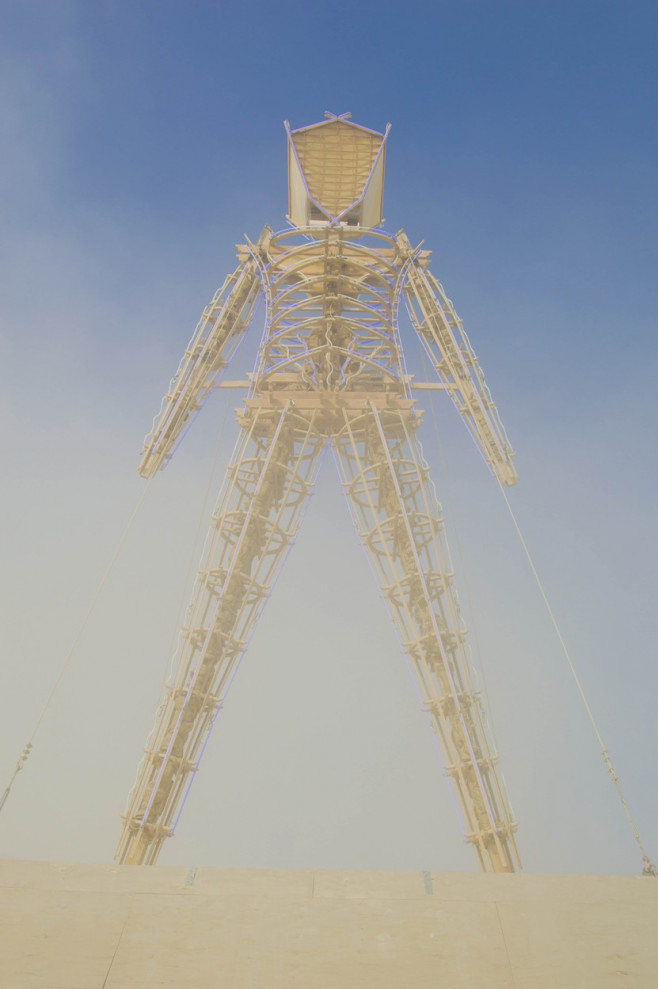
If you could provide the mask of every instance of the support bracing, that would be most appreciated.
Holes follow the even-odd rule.
[[[296,534],[323,447],[331,443],[358,532],[367,551],[444,756],[445,770],[458,800],[466,840],[473,845],[482,870],[513,871],[520,864],[514,838],[515,825],[504,790],[471,667],[439,508],[416,435],[420,420],[405,367],[397,316],[403,298],[413,325],[437,372],[440,386],[451,395],[493,473],[506,485],[516,482],[511,449],[472,348],[450,301],[428,270],[429,252],[413,249],[402,231],[394,237],[380,229],[386,137],[333,115],[326,122],[289,133],[291,229],[275,234],[266,226],[257,243],[238,247],[240,263],[204,314],[145,445],[141,470],[147,477],[168,461],[185,425],[213,387],[250,318],[258,295],[265,300],[266,322],[249,394],[238,417],[243,434],[220,495],[178,649],[177,660],[130,799],[117,855],[124,864],[152,864],[175,827],[210,732],[285,554]]]
[[[163,841],[172,831],[179,807],[197,769],[202,748],[222,704],[224,696],[287,549],[295,535],[310,486],[316,473],[321,442],[313,427],[314,414],[300,415],[288,406],[279,412],[266,408],[253,408],[245,419],[243,440],[233,464],[228,468],[226,484],[213,516],[207,547],[181,638],[178,665],[169,685],[129,806],[118,851],[121,861],[130,864],[154,863]]]
[[[355,416],[345,415],[345,426],[335,441],[338,462],[357,529],[368,552],[403,648],[416,675],[424,704],[444,754],[446,772],[456,792],[463,817],[465,838],[473,844],[484,871],[512,871],[520,863],[513,836],[515,827],[495,764],[497,759],[483,723],[480,694],[476,691],[465,643],[466,633],[453,585],[453,575],[440,514],[414,434],[418,420],[406,410],[379,410],[374,406]]]

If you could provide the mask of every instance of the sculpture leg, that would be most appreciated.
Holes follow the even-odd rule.
[[[214,512],[206,549],[181,635],[176,672],[167,685],[167,695],[158,714],[131,797],[116,855],[125,864],[154,864],[164,839],[172,833],[184,798],[196,772],[202,751],[226,692],[273,581],[299,525],[305,500],[316,474],[323,440],[314,430],[314,413],[301,414],[291,407],[281,410],[252,402],[242,421],[244,433],[238,451],[227,471],[225,484]]]
[[[471,666],[465,644],[466,633],[452,585],[453,575],[443,533],[440,512],[414,432],[416,421],[408,409],[377,409],[371,405],[366,411],[344,413],[344,426],[334,440],[339,467],[356,526],[369,554],[394,622],[419,683],[424,704],[443,751],[446,772],[455,789],[463,815],[466,840],[472,843],[484,871],[512,871],[520,863],[513,834],[516,828],[496,766],[497,757],[485,731],[479,693],[474,689]]]

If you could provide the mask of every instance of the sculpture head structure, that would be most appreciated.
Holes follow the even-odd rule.
[[[289,220],[297,227],[321,225],[342,225],[375,228],[382,224],[383,192],[386,142],[391,125],[382,134],[352,122],[348,113],[338,116],[327,113],[324,121],[292,131],[287,120],[285,126],[288,138]]]

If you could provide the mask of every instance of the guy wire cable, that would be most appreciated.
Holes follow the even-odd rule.
[[[153,478],[149,478],[141,491],[136,504],[120,536],[114,552],[88,605],[80,626],[66,655],[44,704],[38,716],[15,767],[12,775],[0,799],[0,813],[4,807],[17,776],[23,767],[30,754],[35,736],[71,663],[74,654],[122,548],[129,532],[141,508]]]
[[[499,478],[496,478],[498,485],[548,614],[589,719],[591,725],[601,749],[602,756],[609,775],[616,789],[634,838],[641,852],[643,864],[643,876],[656,876],[658,871],[648,855],[627,802],[618,777],[603,739],[559,625],[552,609],[545,590],[504,488]],[[448,484],[442,448],[439,439],[439,432],[434,404],[430,399],[429,403],[441,461],[443,465],[446,484]],[[482,684],[486,697],[486,680],[481,669]],[[427,369],[424,353],[422,356],[425,375],[427,380]],[[491,722],[492,733],[495,739],[494,726]],[[447,490],[448,500],[451,492]],[[476,632],[476,650],[478,645]],[[459,542],[457,537],[457,545],[459,551]]]
[[[601,753],[609,775],[616,789],[634,838],[641,852],[643,864],[643,875],[656,877],[658,871],[648,856],[610,757],[567,646],[528,547],[501,481],[496,478],[513,524],[559,642],[563,653],[584,706],[590,723],[601,749]]]

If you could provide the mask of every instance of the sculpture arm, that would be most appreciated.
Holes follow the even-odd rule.
[[[514,454],[483,374],[460,319],[438,280],[427,270],[427,252],[416,251],[408,264],[403,290],[411,320],[431,360],[440,381],[458,409],[491,470],[502,483],[511,486],[519,480],[513,464]],[[405,236],[401,235],[400,239],[404,246],[410,245]]]
[[[260,283],[256,261],[248,255],[226,280],[204,311],[153,422],[152,430],[145,439],[139,471],[142,476],[151,477],[171,458],[176,442],[193,414],[200,408],[215,384],[219,375],[227,365],[240,339],[247,328],[259,293]]]

